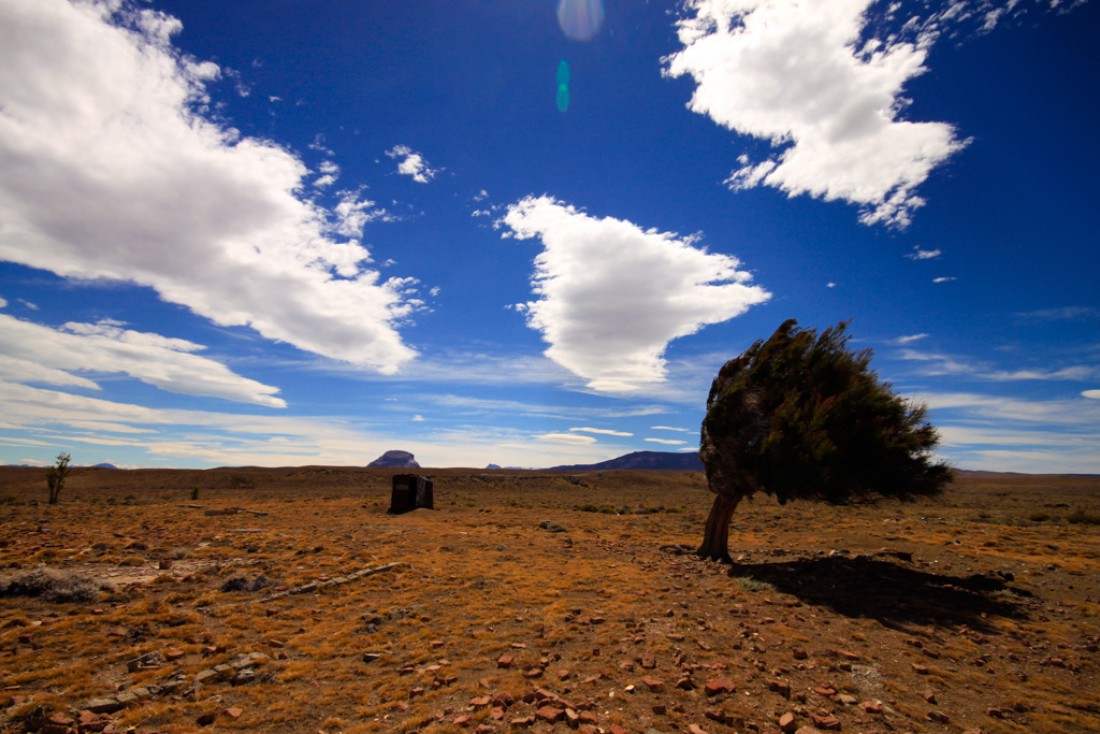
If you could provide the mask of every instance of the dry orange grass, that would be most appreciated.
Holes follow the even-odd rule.
[[[198,472],[75,470],[58,506],[46,506],[42,471],[0,469],[0,577],[11,580],[42,565],[114,585],[91,602],[8,595],[0,599],[0,730],[34,730],[52,713],[76,717],[89,700],[134,696],[109,718],[115,731],[188,732],[202,728],[272,732],[551,732],[570,728],[533,717],[545,704],[595,718],[588,731],[667,732],[775,732],[787,712],[798,726],[841,727],[841,731],[990,732],[1099,730],[1100,548],[1097,525],[1067,519],[1100,515],[1100,481],[1095,478],[965,476],[938,501],[846,508],[756,501],[738,508],[731,546],[740,557],[732,569],[671,552],[697,542],[710,498],[701,476],[690,472],[598,473],[570,477],[518,472],[434,471],[437,510],[388,517],[389,471],[306,467]],[[234,666],[254,652],[250,680],[231,682]],[[347,581],[348,574],[396,562],[391,570]],[[737,690],[707,690],[707,683],[727,677]],[[153,665],[132,664],[146,654]]]

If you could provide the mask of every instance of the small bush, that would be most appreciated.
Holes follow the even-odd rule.
[[[1100,515],[1089,513],[1083,510],[1078,509],[1068,515],[1065,519],[1069,522],[1075,524],[1100,525]]]
[[[1028,519],[1034,522],[1044,522],[1050,520],[1051,516],[1047,513],[1043,512],[1033,512]]]
[[[737,577],[735,580],[739,588],[743,591],[748,593],[771,592],[776,592],[775,586],[767,582],[758,580],[751,577],[745,577]]]
[[[87,602],[94,601],[104,587],[100,582],[86,576],[73,572],[40,568],[19,576],[0,586],[0,596],[16,596],[39,597],[52,602]]]
[[[248,591],[253,592],[261,590],[271,585],[271,581],[261,574],[254,579],[249,579],[245,574],[239,574],[231,577],[224,582],[220,588],[221,592],[227,592]]]
[[[584,512],[607,514],[617,514],[616,508],[610,505],[599,505],[588,503],[584,504],[575,505],[573,510]]]

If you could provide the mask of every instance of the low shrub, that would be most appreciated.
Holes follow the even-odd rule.
[[[1069,514],[1065,519],[1069,522],[1075,524],[1100,525],[1100,515],[1091,513],[1078,509]]]
[[[8,582],[0,585],[0,596],[14,596],[39,597],[51,602],[87,602],[94,601],[105,586],[94,579],[76,572],[39,568],[16,577]]]

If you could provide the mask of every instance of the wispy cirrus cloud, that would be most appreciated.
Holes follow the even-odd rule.
[[[941,437],[940,453],[960,468],[1041,473],[1100,473],[1100,432],[1096,428],[1100,423],[1100,402],[1084,399],[1040,400],[967,392],[918,392],[909,397],[927,405],[931,422],[937,427]]]
[[[521,305],[529,326],[541,332],[549,347],[544,354],[555,362],[588,381],[588,387],[598,391],[627,391],[664,380],[666,369],[663,353],[671,340],[694,333],[706,325],[724,322],[769,299],[771,293],[751,283],[751,274],[738,269],[741,263],[733,256],[711,253],[696,247],[693,239],[643,228],[626,220],[594,217],[549,196],[528,197],[509,207],[501,221],[515,239],[540,239],[544,249],[536,257],[532,288],[538,299]]]
[[[416,307],[407,303],[400,281],[382,281],[360,241],[364,207],[353,204],[347,213],[327,209],[302,193],[309,170],[295,154],[270,141],[245,136],[211,116],[207,86],[221,76],[218,65],[184,56],[170,42],[183,26],[176,18],[126,0],[71,3],[66,0],[11,0],[0,4],[0,26],[7,30],[0,48],[0,171],[0,258],[73,278],[118,280],[152,287],[165,301],[180,304],[222,326],[247,326],[269,339],[282,341],[304,350],[384,372],[393,372],[416,356],[398,334],[398,326]]]
[[[656,438],[645,438],[644,441],[657,444],[672,446],[683,446],[688,444],[688,442],[683,440]]]
[[[1074,365],[1052,368],[997,369],[987,364],[943,353],[910,349],[903,349],[897,355],[902,359],[923,364],[921,374],[928,376],[966,376],[982,380],[998,382],[1023,381],[1081,381],[1096,378],[1100,373],[1100,368],[1087,365]],[[894,343],[906,343],[897,339]]]
[[[574,427],[569,429],[572,432],[591,433],[591,434],[612,436],[619,437],[632,437],[634,433],[609,429],[605,429],[589,427]]]
[[[1079,320],[1100,319],[1100,309],[1088,306],[1067,306],[1057,308],[1043,309],[1018,313],[1014,315],[1019,319],[1038,321],[1068,321]]]
[[[198,354],[204,347],[186,340],[126,329],[120,324],[108,320],[90,324],[69,322],[58,330],[0,314],[0,378],[22,383],[34,383],[99,390],[100,386],[88,375],[103,374],[125,374],[166,391],[193,396],[210,397],[277,408],[287,407],[285,401],[277,396],[279,389],[238,375],[222,364]]]
[[[939,258],[943,254],[941,249],[923,249],[918,246],[914,246],[913,252],[905,255],[906,258],[918,261],[930,260]]]

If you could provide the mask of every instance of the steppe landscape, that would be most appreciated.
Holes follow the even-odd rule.
[[[701,473],[672,471],[564,473],[422,469],[434,479],[436,509],[387,516],[393,470],[301,466],[282,469],[227,468],[203,471],[75,469],[57,505],[47,506],[44,469],[0,468],[0,730],[15,732],[558,732],[962,732],[1100,732],[1100,477],[961,474],[939,499],[840,508],[800,502],[781,507],[764,497],[742,504],[734,518],[732,567],[693,557],[711,499]]]

